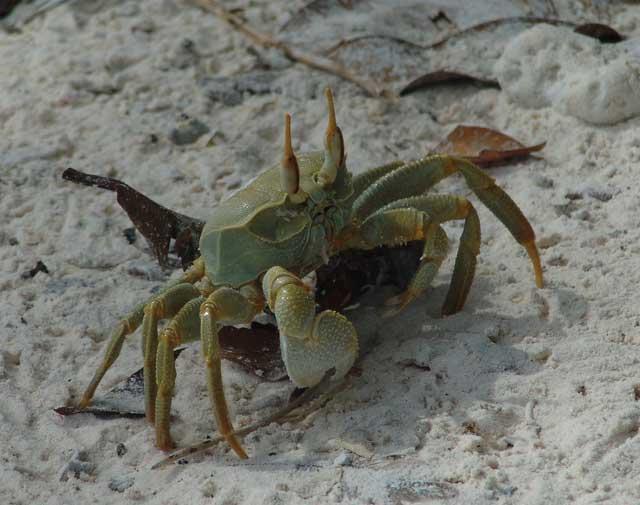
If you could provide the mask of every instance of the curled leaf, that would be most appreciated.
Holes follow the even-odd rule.
[[[435,85],[459,83],[468,83],[477,84],[489,87],[493,87],[500,89],[498,81],[475,76],[455,71],[439,70],[440,71],[430,72],[419,77],[413,80],[403,87],[399,92],[400,96],[404,96],[419,90]]]
[[[482,127],[459,125],[435,148],[436,152],[464,157],[481,166],[489,166],[503,163],[509,160],[528,157],[533,152],[539,151],[544,148],[545,143],[530,146],[526,146],[509,136],[495,130]]]
[[[171,239],[175,239],[175,251],[181,259],[183,268],[191,264],[198,255],[197,251],[200,233],[204,225],[203,221],[186,216],[165,208],[128,185],[114,178],[98,176],[81,172],[69,167],[62,174],[63,179],[88,186],[94,186],[116,192],[118,202],[128,215],[135,226],[147,240],[161,266],[166,267],[168,263],[168,252]]]

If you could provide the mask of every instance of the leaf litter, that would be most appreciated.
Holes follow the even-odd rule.
[[[475,126],[459,125],[435,148],[436,152],[459,156],[466,158],[480,166],[486,167],[508,162],[512,160],[526,158],[532,153],[542,150],[545,146],[545,142],[530,146],[526,146],[509,136],[498,131],[483,127]]]

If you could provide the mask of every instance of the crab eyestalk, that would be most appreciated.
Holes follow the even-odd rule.
[[[282,158],[280,176],[282,189],[286,192],[294,203],[300,203],[305,199],[299,188],[300,173],[296,157],[292,147],[291,132],[291,118],[290,114],[285,114],[284,154]]]
[[[330,88],[326,88],[325,93],[327,101],[329,116],[325,139],[324,162],[319,174],[319,179],[323,185],[330,185],[335,181],[339,169],[343,168],[344,162],[344,145],[342,133],[339,127],[337,126],[333,98]]]

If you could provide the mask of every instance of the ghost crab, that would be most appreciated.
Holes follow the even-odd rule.
[[[466,159],[434,154],[411,162],[397,161],[378,167],[352,178],[347,169],[343,136],[336,122],[332,93],[326,89],[329,117],[323,151],[295,154],[292,147],[290,115],[285,115],[284,153],[281,163],[259,175],[255,180],[219,205],[200,236],[201,257],[177,280],[168,285],[121,320],[113,332],[102,363],[80,401],[80,407],[88,406],[101,379],[120,353],[125,337],[142,325],[146,417],[156,428],[156,445],[165,451],[174,447],[169,428],[171,403],[176,376],[173,350],[178,344],[200,339],[204,358],[208,388],[219,431],[240,458],[248,457],[233,432],[223,388],[218,331],[224,325],[248,323],[267,306],[275,316],[280,335],[281,352],[289,377],[299,388],[316,385],[329,369],[335,369],[334,378],[342,378],[354,363],[358,350],[357,334],[351,323],[340,313],[329,310],[317,313],[313,292],[300,279],[326,262],[329,257],[349,249],[370,249],[421,240],[424,249],[417,270],[405,291],[387,302],[395,314],[427,289],[447,254],[448,239],[440,224],[452,220],[465,220],[452,279],[442,312],[449,315],[462,308],[472,283],[480,241],[480,223],[473,205],[464,197],[426,193],[436,182],[459,172],[478,198],[495,214],[527,252],[533,264],[537,286],[542,287],[542,271],[532,227],[512,199],[485,173]],[[159,334],[157,325],[162,318],[171,320]]]

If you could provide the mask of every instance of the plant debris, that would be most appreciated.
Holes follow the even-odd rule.
[[[268,34],[260,32],[250,26],[239,16],[232,12],[227,10],[215,0],[190,0],[191,3],[227,22],[230,26],[246,36],[255,43],[264,48],[273,48],[279,50],[288,59],[331,74],[336,75],[357,85],[363,89],[371,96],[379,96],[389,93],[373,81],[362,78],[340,63],[325,57],[311,53],[292,47]]]
[[[114,178],[98,176],[81,172],[69,167],[62,174],[63,179],[88,186],[94,186],[116,192],[118,202],[125,211],[137,229],[147,239],[155,256],[162,267],[167,267],[169,247],[171,239],[175,240],[174,246],[176,254],[180,257],[183,268],[189,266],[198,255],[198,242],[204,222],[167,209],[126,184]]]
[[[470,83],[500,89],[500,86],[497,80],[479,77],[455,71],[439,70],[441,71],[430,72],[419,77],[411,81],[400,90],[399,95],[403,96],[431,86],[438,85],[456,83]]]
[[[598,23],[587,23],[577,26],[574,30],[574,32],[597,39],[602,43],[618,43],[626,39],[614,29],[606,25]]]
[[[575,32],[596,39],[604,43],[613,43],[623,41],[625,37],[609,26],[598,23],[590,23],[580,24],[564,20],[540,17],[517,16],[496,19],[479,23],[451,33],[429,44],[419,44],[401,37],[379,34],[367,34],[341,40],[325,50],[324,54],[328,56],[333,54],[338,50],[366,40],[385,40],[403,45],[410,48],[423,50],[438,49],[454,39],[474,33],[483,32],[505,25],[516,24],[530,25],[543,24],[573,28]]]
[[[526,146],[509,136],[495,130],[483,127],[459,125],[435,148],[435,152],[464,157],[476,164],[484,167],[498,165],[516,159],[528,157],[531,153],[543,150],[545,142],[531,146]]]

